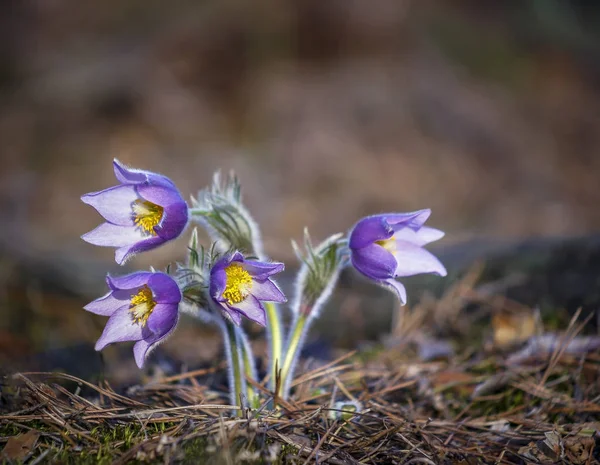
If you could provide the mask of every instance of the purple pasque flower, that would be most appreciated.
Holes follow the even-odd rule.
[[[142,368],[145,360],[150,351],[169,336],[175,328],[178,320],[178,306],[182,298],[182,294],[175,280],[165,273],[159,272],[137,272],[119,277],[107,276],[106,281],[110,290],[106,295],[86,305],[84,309],[96,314],[110,317],[102,334],[95,345],[95,350],[100,351],[109,344],[116,342],[137,341],[133,348],[135,360],[138,367]]]
[[[115,159],[113,163],[115,175],[120,184],[101,191],[87,194],[80,198],[83,202],[92,206],[107,220],[95,229],[83,235],[82,239],[94,245],[116,247],[115,258],[117,263],[121,264],[137,253],[153,249],[170,240],[177,238],[183,231],[188,221],[188,206],[172,181],[161,175],[146,171],[128,168]]]
[[[444,276],[448,273],[442,263],[432,254],[422,247],[427,244],[443,237],[444,233],[440,230],[422,226],[430,215],[432,210],[426,209],[409,213],[395,213],[375,215],[364,218],[355,225],[350,234],[349,244],[352,264],[359,272],[380,284],[389,287],[396,292],[402,304],[406,304],[406,291],[404,286],[394,278],[426,273],[432,273]]]
[[[286,297],[270,278],[274,274],[281,272],[284,268],[284,263],[272,263],[250,260],[246,260],[240,252],[235,252],[224,256],[215,262],[210,271],[210,281],[209,292],[212,299],[229,318],[236,324],[240,324],[242,315],[265,327],[266,323],[265,310],[261,301],[286,302]]]

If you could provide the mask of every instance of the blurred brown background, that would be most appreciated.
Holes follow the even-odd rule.
[[[289,238],[299,238],[307,225],[316,239],[349,228],[362,214],[432,208],[431,225],[448,231],[444,244],[480,237],[497,239],[588,234],[600,229],[600,7],[597,2],[580,0],[312,0],[138,1],[9,0],[0,7],[0,270],[0,363],[55,347],[81,343],[87,348],[102,328],[102,322],[92,325],[79,299],[103,292],[102,273],[115,269],[112,249],[92,247],[78,238],[101,221],[94,210],[78,201],[81,194],[114,185],[111,158],[171,176],[186,196],[207,185],[215,169],[235,169],[243,184],[246,203],[262,226],[266,249],[276,259],[293,261]],[[186,238],[134,260],[128,267],[163,266],[181,256]]]

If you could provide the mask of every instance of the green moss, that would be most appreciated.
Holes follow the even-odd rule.
[[[349,360],[353,362],[367,363],[376,359],[385,349],[384,345],[382,344],[373,343],[373,344],[366,345],[352,357]]]
[[[213,454],[207,453],[208,440],[204,437],[192,439],[183,443],[182,447],[183,455],[182,463],[192,465],[203,463],[209,463]]]
[[[61,446],[49,436],[40,436],[39,442],[43,446],[35,452],[34,457],[38,457],[42,450],[50,448],[45,460],[49,463],[59,463],[69,465],[107,465],[122,457],[127,452],[150,437],[160,435],[176,425],[175,423],[157,423],[149,424],[143,428],[139,421],[125,424],[96,426],[87,433],[100,444],[95,444],[81,437],[64,432],[76,447],[72,447],[66,439]],[[246,460],[242,463],[283,465],[287,463],[286,456],[296,456],[298,451],[295,447],[287,445],[282,447],[275,462],[267,461],[268,446],[274,442],[270,440],[263,442],[258,441],[248,444],[246,436],[235,437],[226,449],[215,448],[214,439],[207,437],[198,437],[178,443],[171,451],[170,457],[177,463],[194,465],[201,463],[225,464],[238,459],[238,455],[243,449],[251,452],[262,451],[255,460]],[[20,426],[7,422],[0,424],[0,437],[10,437],[26,432]],[[153,457],[153,446],[147,457],[138,461],[135,456],[127,460],[127,464],[148,463],[162,463],[163,456]],[[28,422],[27,426],[42,432],[50,433],[54,436],[61,435],[59,431],[38,422]]]
[[[0,424],[0,436],[3,437],[9,437],[14,436],[22,432],[23,431],[19,429],[11,423],[7,423],[9,424]]]
[[[50,447],[51,451],[46,457],[53,463],[62,463],[72,465],[110,464],[123,453],[147,438],[163,432],[174,425],[173,423],[156,423],[148,424],[144,429],[139,423],[111,426],[96,426],[88,434],[101,444],[97,445],[91,443],[85,444],[85,437],[81,435],[74,435],[64,431],[58,431],[41,422],[33,421],[27,423],[27,426],[43,433],[50,433],[54,435],[66,435],[78,446],[82,446],[80,451],[78,447],[59,447],[56,441],[47,436],[42,435],[39,440],[45,446]],[[0,424],[0,436],[8,437],[22,434],[25,430],[10,422]],[[139,463],[134,460],[129,460],[128,463]],[[69,443],[65,440],[65,446]]]
[[[474,399],[472,407],[469,410],[469,415],[474,416],[486,416],[488,417],[501,415],[503,413],[514,409],[521,406],[525,403],[528,405],[532,405],[539,404],[539,400],[533,399],[528,396],[526,396],[524,392],[518,389],[512,388],[503,391],[497,395],[490,399],[485,398],[481,399]]]
[[[543,324],[546,331],[563,331],[568,326],[571,316],[566,310],[557,310],[550,299],[546,299],[546,301],[542,301],[539,307],[541,311]]]
[[[480,362],[470,368],[470,372],[477,375],[491,375],[496,374],[498,370],[498,366],[497,359],[493,358],[486,358]]]
[[[276,465],[283,464],[287,463],[286,456],[290,456],[297,457],[298,455],[299,450],[295,446],[288,444],[284,444],[281,448],[278,462],[276,462]]]

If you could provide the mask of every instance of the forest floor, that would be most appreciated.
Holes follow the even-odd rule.
[[[264,397],[261,409],[232,412],[222,380],[223,363],[171,376],[158,376],[142,385],[113,389],[108,382],[91,383],[65,373],[15,373],[4,377],[0,402],[0,453],[6,463],[124,464],[129,463],[313,463],[349,464],[442,463],[477,464],[565,463],[590,464],[600,461],[600,337],[588,334],[595,324],[595,313],[554,314],[551,320],[537,310],[504,298],[486,296],[483,288],[475,286],[481,270],[473,269],[437,299],[431,299],[398,314],[390,337],[382,343],[346,353],[315,368],[298,370],[290,400],[274,399],[263,381],[254,383]],[[434,325],[445,325],[446,338],[432,337]],[[481,319],[482,309],[496,309],[490,319]]]

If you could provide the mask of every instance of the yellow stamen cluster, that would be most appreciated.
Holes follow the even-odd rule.
[[[158,225],[163,217],[164,212],[164,208],[151,202],[138,199],[132,203],[133,217],[134,224],[140,228],[146,233],[150,235],[156,236],[157,234],[153,228]]]
[[[232,305],[242,302],[247,297],[252,286],[252,279],[249,273],[239,264],[234,262],[225,268],[226,278],[226,285],[223,296],[231,306]]]
[[[396,250],[396,244],[395,239],[391,238],[389,239],[375,241],[375,243],[392,253]]]
[[[151,289],[145,284],[138,292],[131,297],[130,304],[130,311],[134,322],[140,324],[142,327],[146,325],[148,319],[156,305]]]

